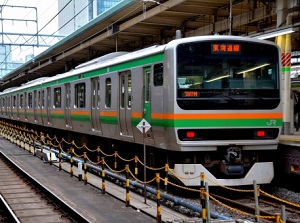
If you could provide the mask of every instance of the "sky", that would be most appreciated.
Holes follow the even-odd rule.
[[[31,35],[38,34],[36,33],[50,35],[57,34],[58,26],[57,18],[56,16],[58,11],[57,0],[26,0],[28,1],[20,0],[0,0],[0,10],[1,14],[0,15],[3,20],[1,20],[0,33],[8,33],[12,35],[2,35],[1,36],[1,42],[6,44],[11,42],[21,44],[28,42],[33,43],[37,39],[33,39]],[[12,48],[12,53],[13,60],[24,60],[26,55],[31,54],[36,55],[48,48],[43,47],[35,48],[31,47],[20,46]],[[46,39],[43,37],[45,40],[44,43],[48,43],[55,44],[49,40],[52,38]],[[11,34],[20,34],[32,34],[28,36],[13,35]],[[26,6],[30,8],[17,7],[20,6]],[[43,42],[40,38],[39,41],[41,43]]]

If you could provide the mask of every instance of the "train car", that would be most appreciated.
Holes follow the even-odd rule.
[[[187,186],[199,186],[199,174],[204,171],[210,185],[218,184],[232,186],[252,184],[255,179],[258,184],[270,183],[274,175],[272,154],[277,148],[282,125],[281,76],[280,49],[272,42],[244,37],[224,36],[212,35],[175,39],[164,45],[154,46],[131,53],[122,52],[112,53],[85,63],[68,72],[28,83],[16,88],[5,91],[0,94],[1,118],[12,119],[10,113],[14,110],[14,120],[106,138],[140,145],[144,143],[154,151],[157,158],[163,164],[168,163],[178,181]],[[143,120],[147,121],[150,127],[145,137],[136,126]],[[7,103],[8,98],[12,98],[13,103]]]

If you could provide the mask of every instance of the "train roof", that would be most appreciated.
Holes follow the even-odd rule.
[[[21,85],[22,86],[10,88],[10,92],[18,91],[30,87],[43,84],[49,82],[72,76],[102,68],[121,63],[137,59],[143,57],[145,57],[162,52],[164,51],[165,45],[156,45],[147,48],[132,52],[116,52],[105,55],[85,63],[78,65],[76,68],[65,73],[58,74],[52,77],[44,77],[37,79],[31,81]],[[9,92],[4,90],[3,92],[0,92],[0,96],[1,95]]]
[[[128,54],[128,52],[121,51],[119,52],[115,52],[107,54],[103,56],[99,57],[87,62],[83,63],[79,65],[74,69],[76,69],[88,66],[95,64],[97,64],[105,61],[110,60],[116,57],[126,54]]]
[[[255,38],[236,36],[212,35],[206,36],[200,36],[183,38],[175,39],[164,45],[156,45],[136,51],[132,52],[116,52],[108,54],[79,65],[74,69],[62,74],[58,74],[52,77],[43,77],[29,82],[17,87],[12,88],[8,91],[11,92],[21,90],[29,87],[34,86],[68,77],[95,70],[111,66],[111,65],[118,64],[129,61],[163,52],[165,48],[173,47],[181,43],[185,43],[193,41],[226,40],[251,41],[256,42],[260,42],[273,45],[278,47],[276,44],[270,41],[255,39]],[[9,92],[7,91],[2,91],[0,95]]]
[[[167,45],[167,47],[172,47],[175,45],[183,43],[191,42],[196,41],[194,42],[201,41],[222,40],[227,40],[244,41],[248,41],[260,43],[269,44],[273,45],[278,47],[278,45],[271,41],[267,40],[263,40],[251,37],[243,36],[238,36],[220,35],[206,35],[202,36],[196,36],[184,38],[181,38],[170,41]]]

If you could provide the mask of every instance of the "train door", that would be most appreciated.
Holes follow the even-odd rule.
[[[66,83],[68,84],[65,84],[65,117],[66,127],[68,128],[72,128],[71,115],[71,88],[70,83]]]
[[[42,104],[42,89],[39,89],[39,90],[35,92],[36,94],[36,98],[35,96],[36,100],[35,105],[37,107],[33,107],[35,108],[35,121],[36,119],[38,123],[41,124],[43,123],[42,110],[43,105]]]
[[[133,140],[133,134],[131,120],[131,112],[132,98],[131,91],[132,93],[132,88],[131,71],[124,71],[126,72],[121,72],[119,78],[119,116],[120,130],[121,136],[127,139],[128,140]]]
[[[37,118],[38,114],[37,115],[38,111],[38,97],[37,90],[34,90],[33,95],[33,103],[34,117],[34,121],[37,122],[38,122],[38,116]]]
[[[7,114],[6,114],[8,118],[11,118],[11,96],[8,96],[7,99]]]
[[[28,103],[27,99],[28,101],[27,96],[28,98],[27,92],[25,92],[24,97],[24,111],[25,121],[28,121],[28,116],[27,112],[28,108]]]
[[[47,121],[48,124],[52,125],[51,109],[51,89],[49,86],[47,89],[46,107]]]
[[[17,93],[16,99],[16,103],[15,103],[17,115],[17,119],[20,119],[20,113],[19,115],[20,110],[19,112],[20,105],[19,107],[20,101],[19,103],[20,99],[20,95],[18,94]]]
[[[144,79],[143,98],[143,102],[144,107],[143,112],[144,110],[143,117],[151,126],[151,97],[150,99],[151,91],[151,86],[150,82],[151,72],[151,67],[145,67],[144,70]],[[152,128],[151,128],[147,131],[146,136],[146,138],[150,140],[153,140],[153,135]]]
[[[91,103],[91,113],[92,127],[93,131],[98,132],[102,132],[100,122],[100,85],[100,81],[99,77],[98,77],[91,79],[92,84],[91,95],[92,100]]]

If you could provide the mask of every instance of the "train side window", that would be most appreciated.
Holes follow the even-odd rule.
[[[154,80],[154,86],[162,86],[163,84],[163,64],[161,63],[159,64],[155,64],[154,67],[153,76],[154,74],[153,82]]]
[[[86,88],[85,83],[79,83],[81,84],[76,84],[75,87],[75,107],[78,108],[85,108],[86,102]]]
[[[33,107],[35,110],[38,106],[39,108],[38,102],[38,98],[37,100],[38,95],[36,90],[34,90],[33,97]]]
[[[40,110],[41,106],[41,91],[38,91],[37,105],[37,106]]]
[[[128,74],[128,81],[127,86],[128,84],[127,88],[128,90],[127,103],[127,107],[130,108],[131,108],[132,103],[131,99],[132,101],[132,85],[131,74]]]
[[[23,94],[21,94],[20,97],[20,106],[18,107],[23,108],[24,104],[23,99]]]
[[[7,114],[6,113],[6,101],[4,96],[2,101],[3,111],[3,115]]]
[[[10,108],[11,106],[11,98],[12,97],[8,96],[7,101],[7,107]]]
[[[33,104],[33,96],[31,91],[29,94],[28,92],[28,108],[32,108],[33,106],[32,102]]]
[[[105,104],[106,108],[110,108],[111,106],[111,78],[107,78],[105,82]]]
[[[54,108],[61,108],[61,89],[59,86],[58,88],[54,88]]]
[[[92,80],[92,106],[93,110],[95,108],[99,108],[100,106],[100,82],[99,78],[95,78],[93,79]]]
[[[45,105],[45,90],[42,90],[41,97],[41,105],[43,109]]]
[[[13,96],[13,108],[16,108],[17,102],[16,104],[17,100],[17,97],[15,96]]]
[[[121,78],[120,82],[121,81],[120,85],[121,83],[120,90],[121,90],[120,95],[120,106],[123,110],[124,106],[125,96],[125,76],[123,75],[122,74]]]

